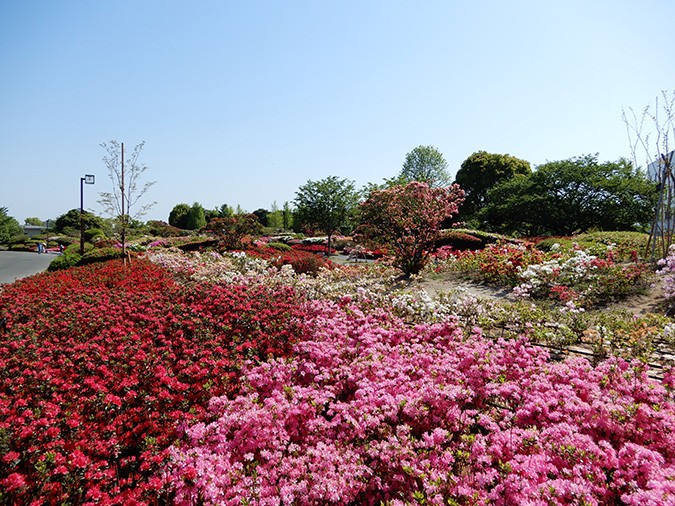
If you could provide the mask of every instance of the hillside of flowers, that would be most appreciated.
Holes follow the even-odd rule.
[[[449,271],[470,272],[519,289],[522,302],[499,304],[452,292],[433,297],[421,291],[399,289],[400,275],[388,264],[346,265],[306,269],[285,249],[264,254],[204,252],[184,253],[172,248],[154,248],[128,266],[116,261],[42,274],[5,286],[0,293],[0,314],[7,319],[0,342],[0,504],[238,504],[301,505],[340,504],[671,504],[675,502],[675,375],[665,366],[656,380],[639,354],[612,353],[630,348],[635,335],[671,340],[670,319],[658,315],[620,319],[593,313],[593,304],[639,290],[647,281],[647,267],[617,254],[576,249],[543,253],[526,245],[495,245],[477,253],[443,250],[428,268],[429,276]],[[557,361],[535,343],[551,332],[554,340],[595,339],[595,331],[609,358],[593,363],[581,358]],[[542,298],[557,305],[547,309],[534,304]]]

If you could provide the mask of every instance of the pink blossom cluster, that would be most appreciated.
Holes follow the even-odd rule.
[[[383,312],[364,314],[356,306],[316,302],[308,313],[309,333],[295,345],[293,357],[249,365],[244,374],[241,393],[234,397],[216,397],[211,400],[212,419],[187,427],[182,446],[172,449],[172,463],[167,477],[174,483],[177,504],[256,504],[267,505],[370,504],[675,504],[675,377],[669,372],[661,383],[648,379],[644,365],[613,359],[594,367],[582,359],[550,364],[546,352],[531,346],[525,339],[492,342],[477,327],[468,339],[451,318],[444,324],[409,326]]]

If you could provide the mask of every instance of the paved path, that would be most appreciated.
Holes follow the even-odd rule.
[[[57,255],[51,254],[40,254],[29,252],[0,251],[0,284],[11,283],[17,279],[32,275],[46,270],[51,261],[55,259]]]

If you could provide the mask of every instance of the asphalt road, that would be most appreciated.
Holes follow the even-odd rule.
[[[12,283],[17,279],[36,274],[45,270],[54,258],[56,258],[56,255],[47,253],[43,254],[39,254],[32,252],[24,252],[0,251],[0,284]]]

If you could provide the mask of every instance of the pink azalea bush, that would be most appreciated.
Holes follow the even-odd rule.
[[[293,358],[272,360],[247,367],[238,397],[215,397],[209,402],[213,420],[187,426],[183,444],[173,449],[168,478],[174,484],[177,504],[259,504],[263,505],[366,504],[673,504],[675,500],[675,411],[672,372],[660,383],[648,379],[644,365],[613,359],[595,368],[582,359],[550,364],[546,351],[530,346],[525,339],[491,342],[478,329],[467,339],[450,318],[445,324],[409,326],[383,312],[364,314],[354,305],[317,302],[309,313],[309,335],[295,345]]]
[[[458,212],[458,208],[464,199],[464,191],[456,184],[446,188],[431,188],[426,183],[412,182],[404,186],[396,186],[382,190],[372,192],[369,198],[359,206],[360,224],[357,230],[357,235],[369,242],[387,245],[395,259],[395,264],[406,274],[418,274],[427,263],[439,236],[442,222]]]

